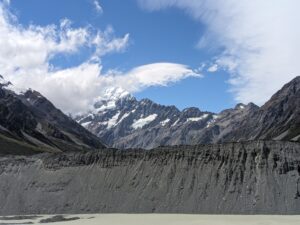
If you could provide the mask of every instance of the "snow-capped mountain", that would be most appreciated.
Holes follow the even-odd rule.
[[[127,92],[119,88],[108,89],[103,97],[97,100],[92,110],[83,115],[76,117],[76,121],[87,129],[84,129],[59,110],[55,106],[39,93],[33,90],[27,90],[19,94],[11,90],[11,83],[0,76],[0,141],[11,139],[22,141],[36,146],[56,148],[62,150],[71,148],[76,149],[85,147],[90,148],[103,147],[98,139],[87,130],[98,136],[101,141],[108,146],[120,148],[144,148],[148,149],[164,145],[173,145],[213,143],[233,141],[264,139],[300,141],[300,77],[297,77],[282,88],[263,106],[259,107],[251,103],[247,105],[239,104],[234,108],[225,110],[217,114],[210,112],[202,111],[197,108],[188,108],[181,111],[174,106],[166,106],[158,104],[148,99],[144,99],[139,101]]]
[[[217,114],[210,112],[202,111],[197,108],[188,108],[181,111],[174,106],[166,106],[158,104],[148,99],[144,99],[139,101],[127,92],[119,88],[111,89],[107,90],[105,97],[95,103],[93,110],[86,114],[77,117],[76,120],[87,129],[98,136],[108,146],[120,148],[144,148],[148,149],[164,145],[173,145],[192,144],[261,139],[291,140],[298,141],[300,136],[299,130],[297,127],[299,123],[299,116],[300,77],[297,77],[285,86],[277,93],[263,106],[259,107],[252,103],[246,105],[242,104],[237,104],[235,108],[225,110]]]
[[[182,111],[178,110],[175,106],[166,106],[155,103],[147,98],[139,101],[127,92],[119,88],[107,90],[104,98],[95,103],[93,110],[86,114],[75,118],[80,124],[98,136],[103,142],[109,146],[121,148],[131,148],[138,147],[147,149],[163,145],[177,145],[184,144],[205,143],[218,141],[222,136],[220,130],[216,128],[216,124],[229,130],[230,120],[239,118],[249,111],[256,108],[253,104],[247,105],[240,104],[234,109],[224,111],[219,114],[199,110],[198,108],[188,108]]]

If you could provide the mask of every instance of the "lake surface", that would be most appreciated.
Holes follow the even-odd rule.
[[[35,224],[78,225],[148,225],[300,225],[300,216],[280,216],[258,215],[249,216],[237,215],[197,215],[175,214],[77,214],[75,215],[44,215],[22,216],[14,216],[0,217],[0,225],[15,224]]]

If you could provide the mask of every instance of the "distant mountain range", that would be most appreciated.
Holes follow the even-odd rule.
[[[54,152],[87,150],[104,148],[105,146],[123,149],[134,148],[142,148],[149,149],[161,146],[188,145],[227,142],[236,142],[248,140],[277,140],[300,141],[300,77],[297,77],[287,84],[280,90],[266,103],[261,108],[252,103],[246,105],[238,104],[235,108],[225,110],[217,114],[201,110],[197,108],[190,108],[180,111],[174,106],[168,106],[160,105],[148,99],[138,100],[128,93],[118,88],[108,89],[104,97],[95,104],[93,110],[75,118],[76,122],[58,109],[48,100],[39,93],[31,89],[19,94],[11,90],[12,84],[0,76],[0,153],[12,153],[25,152],[32,152],[49,151]]]
[[[83,115],[76,117],[77,122],[99,137],[102,142],[109,146],[119,148],[143,148],[150,149],[158,146],[194,144],[205,143],[214,143],[236,141],[261,139],[272,140],[283,140],[300,141],[300,77],[296,77],[279,91],[266,103],[261,108],[252,103],[246,105],[242,104],[238,104],[235,108],[225,110],[217,114],[212,112],[202,111],[197,108],[188,108],[181,111],[174,106],[166,106],[158,104],[148,99],[138,100],[128,93],[118,88],[108,89],[104,98],[96,103],[93,110]]]
[[[10,90],[11,83],[4,80],[5,79],[0,75],[0,153],[30,153],[48,151],[54,152],[86,150],[90,149],[101,148],[103,147],[99,139],[81,126],[72,119],[64,114],[49,101],[39,93],[33,90],[27,90],[26,92],[18,94]]]

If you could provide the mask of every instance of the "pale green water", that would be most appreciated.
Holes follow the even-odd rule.
[[[256,215],[252,216],[232,215],[195,215],[173,214],[81,214],[79,215],[65,215],[65,218],[78,217],[81,218],[77,220],[60,222],[44,223],[45,224],[68,225],[66,224],[75,225],[300,225],[300,216],[282,216]],[[34,224],[41,224],[40,220],[53,217],[53,215],[44,215],[36,218],[13,220],[5,218],[0,218],[0,225],[7,224],[24,224],[30,222]]]

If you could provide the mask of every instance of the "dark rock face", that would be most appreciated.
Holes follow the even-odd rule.
[[[190,108],[180,111],[175,106],[165,106],[157,104],[147,99],[138,101],[133,97],[119,90],[115,90],[109,93],[106,100],[100,101],[95,105],[95,110],[87,114],[76,118],[77,121],[99,137],[103,142],[112,147],[123,148],[143,148],[150,149],[159,146],[187,144],[214,143],[233,141],[262,139],[265,140],[285,140],[300,141],[300,77],[297,77],[286,85],[279,91],[264,105],[261,108],[250,102],[248,105],[238,104],[235,108],[225,110],[218,114],[207,112],[203,112],[196,108]]]
[[[23,153],[27,153],[39,151],[57,151],[80,150],[98,148],[102,148],[103,146],[98,138],[82,127],[77,123],[57,109],[54,105],[39,93],[33,90],[29,90],[21,94],[17,94],[10,90],[6,89],[7,85],[2,85],[0,88],[0,153],[9,154],[7,153],[15,154],[22,152],[21,148],[24,149]]]
[[[249,141],[251,142],[192,146],[164,147],[149,151],[137,150],[122,151],[111,149],[81,153],[42,154],[29,157],[21,156],[8,156],[0,158],[0,214],[4,215],[11,214],[15,215],[22,214],[90,213],[94,212],[110,213],[114,212],[123,213],[195,213],[288,214],[300,214],[300,144],[291,142],[269,141]]]
[[[60,215],[57,215],[50,218],[44,219],[42,219],[38,222],[40,223],[50,223],[61,222],[70,221],[79,220],[80,218],[81,217],[77,217],[65,218],[64,216]]]

